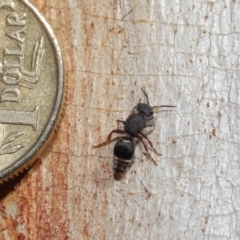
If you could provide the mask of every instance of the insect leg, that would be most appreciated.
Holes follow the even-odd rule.
[[[125,126],[126,122],[122,120],[116,120],[117,123],[120,124],[118,123],[123,123]]]
[[[118,129],[114,129],[116,130],[112,130],[109,135],[108,134],[107,140],[102,143],[98,145],[93,146],[93,148],[98,148],[103,146],[107,144],[111,141],[112,134],[115,133],[125,134],[125,131]]]
[[[158,153],[155,148],[154,148],[152,143],[148,138],[147,136],[142,133],[140,133],[141,136],[147,140],[149,144],[152,148],[155,153],[160,156],[163,154]]]
[[[152,122],[147,122],[145,126],[146,127],[154,127],[155,125],[155,124],[151,119],[150,121]]]
[[[143,145],[146,152],[147,152],[150,159],[155,165],[157,165],[156,161],[152,158],[145,143],[144,142],[141,136],[137,136],[137,137],[141,142]]]

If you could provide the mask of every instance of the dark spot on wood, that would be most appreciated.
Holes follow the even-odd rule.
[[[216,130],[215,126],[212,130],[212,134],[215,138],[216,134]]]
[[[210,11],[211,10],[212,10],[214,6],[214,2],[209,2]]]
[[[207,224],[209,219],[209,216],[205,216],[204,218],[205,222],[205,224]]]
[[[26,239],[26,236],[22,233],[20,233],[17,238],[18,240],[22,240]]]
[[[3,202],[0,202],[0,210],[1,212],[5,212],[6,207],[4,206]]]

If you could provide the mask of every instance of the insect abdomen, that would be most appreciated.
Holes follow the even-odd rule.
[[[114,157],[115,155],[114,162],[114,168],[113,166],[114,172],[114,179],[116,180],[120,180],[129,167],[133,164],[133,157],[135,149],[133,138],[129,137],[123,137],[117,141],[114,147]]]
[[[115,180],[120,180],[123,176],[127,170],[133,163],[133,159],[127,160],[119,159],[115,158],[114,161],[114,173],[113,175]]]

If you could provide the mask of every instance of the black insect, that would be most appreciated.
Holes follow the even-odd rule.
[[[114,173],[113,175],[115,180],[120,180],[129,167],[130,168],[133,163],[133,157],[135,149],[135,145],[134,140],[132,137],[122,137],[115,143],[114,150],[114,165],[113,170],[114,168]]]
[[[142,87],[142,90],[147,100],[147,103],[141,103],[141,98],[138,104],[133,108],[132,112],[125,121],[121,120],[117,120],[118,123],[124,123],[124,130],[116,129],[112,130],[108,136],[106,141],[98,145],[94,146],[94,148],[98,148],[103,146],[111,142],[112,134],[115,133],[123,134],[127,134],[130,136],[120,138],[116,143],[114,147],[114,157],[115,155],[114,164],[114,178],[117,180],[121,179],[121,178],[126,171],[133,163],[133,158],[132,160],[134,154],[135,148],[134,138],[137,138],[142,144],[149,157],[156,166],[157,164],[151,156],[149,152],[146,144],[143,139],[147,141],[153,150],[157,155],[162,155],[157,152],[152,143],[148,138],[142,131],[148,127],[154,126],[153,117],[154,119],[154,108],[165,107],[176,107],[171,105],[150,106],[148,96]]]

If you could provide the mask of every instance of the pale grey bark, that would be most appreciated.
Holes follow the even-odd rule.
[[[240,239],[239,211],[240,207],[240,174],[239,151],[240,147],[239,110],[239,88],[240,20],[239,16],[240,6],[239,1],[171,1],[115,1],[101,2],[89,1],[85,3],[71,1],[72,6],[77,8],[73,26],[75,30],[74,42],[77,50],[75,57],[77,71],[76,92],[74,102],[78,115],[74,123],[76,127],[71,134],[73,154],[69,171],[69,191],[68,206],[70,210],[71,228],[71,238],[76,240],[78,235],[84,239],[85,233],[89,233],[89,239]],[[111,130],[117,127],[115,120],[126,118],[133,107],[143,95],[140,88],[146,86],[152,105],[173,104],[177,106],[176,111],[156,113],[156,126],[154,132],[149,135],[155,146],[162,153],[162,157],[152,154],[159,166],[154,165],[142,154],[143,149],[139,146],[135,156],[135,162],[123,181],[117,182],[112,179],[112,150],[114,143],[99,149],[92,149],[92,145],[103,141]]]

